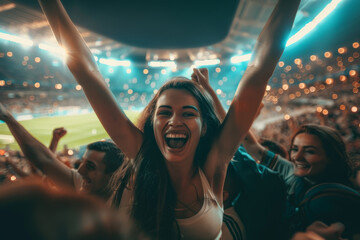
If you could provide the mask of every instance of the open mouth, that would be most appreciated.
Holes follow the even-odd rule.
[[[166,134],[165,135],[165,140],[168,147],[175,149],[179,149],[183,147],[186,143],[188,139],[187,135],[183,133],[168,133]]]

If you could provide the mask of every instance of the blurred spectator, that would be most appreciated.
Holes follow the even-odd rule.
[[[0,119],[5,122],[14,136],[26,157],[30,161],[53,181],[59,187],[64,187],[98,196],[106,201],[112,193],[110,189],[106,187],[111,176],[123,163],[124,157],[120,150],[114,143],[108,142],[95,142],[88,145],[83,157],[83,161],[78,170],[71,169],[59,161],[51,150],[41,143],[35,138],[12,116],[10,112],[6,110],[4,106],[0,103]],[[55,149],[58,141],[55,139],[52,146]]]
[[[99,239],[119,240],[123,239],[147,239],[129,222],[123,221],[118,215],[111,211],[96,199],[85,196],[81,196],[73,193],[62,190],[55,191],[35,179],[30,179],[25,182],[20,182],[15,184],[2,186],[0,190],[0,223],[1,239],[8,239],[50,240]]]

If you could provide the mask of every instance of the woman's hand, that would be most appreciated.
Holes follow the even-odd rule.
[[[142,132],[131,122],[120,108],[115,98],[100,73],[96,62],[89,48],[64,8],[60,0],[38,0],[41,7],[59,44],[67,51],[67,65],[77,81],[81,86],[86,96],[104,128],[110,136],[122,151],[126,155],[131,158],[135,158],[142,144]]]
[[[207,68],[201,68],[199,69],[195,68],[193,69],[193,73],[191,76],[191,80],[198,83],[210,96],[212,98],[218,118],[221,122],[223,121],[226,115],[226,112],[223,107],[213,88],[211,86],[209,80],[209,72]]]
[[[208,91],[213,91],[212,87],[210,86],[209,79],[209,73],[207,68],[203,68],[197,69],[199,68],[195,68],[193,69],[193,73],[191,76],[191,80],[198,83],[198,84],[204,88],[204,90]]]

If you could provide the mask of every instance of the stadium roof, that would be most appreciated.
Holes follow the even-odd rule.
[[[229,59],[233,56],[249,53],[253,47],[257,37],[275,5],[278,0],[233,0],[211,1],[199,0],[193,1],[185,0],[181,1],[139,0],[121,0],[117,1],[107,0],[98,1],[88,0],[62,0],[64,5],[74,22],[79,26],[83,36],[92,50],[99,53],[105,52],[118,59],[129,59],[135,62],[142,63],[154,60],[175,60],[179,62],[190,62],[215,59]],[[295,22],[293,33],[297,32],[316,17],[324,9],[331,4],[336,7],[336,11],[328,17],[306,39],[301,41],[301,53],[321,48],[325,51],[331,46],[339,47],[338,45],[359,39],[359,33],[353,28],[360,25],[360,17],[357,13],[360,5],[360,0],[302,0]],[[56,45],[49,27],[36,1],[20,0],[11,1],[5,0],[0,0],[0,30],[19,35],[25,35],[36,42],[52,43]],[[332,13],[330,8],[326,13]],[[296,51],[297,57],[300,51]]]

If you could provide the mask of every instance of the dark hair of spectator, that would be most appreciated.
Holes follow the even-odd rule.
[[[88,196],[76,194],[62,189],[55,191],[37,179],[31,179],[0,187],[0,211],[1,239],[61,239],[65,240],[82,239],[107,239],[111,240],[128,239],[140,239],[133,236],[129,237],[125,237],[125,232],[131,232],[127,228],[126,223],[106,209],[102,202],[97,199]],[[132,227],[131,223],[128,227]]]
[[[89,144],[87,147],[88,150],[93,150],[101,152],[105,152],[105,154],[103,160],[102,160],[106,167],[105,169],[105,173],[111,173],[118,169],[122,164],[124,160],[124,155],[121,151],[114,143],[105,141],[99,141]]]

